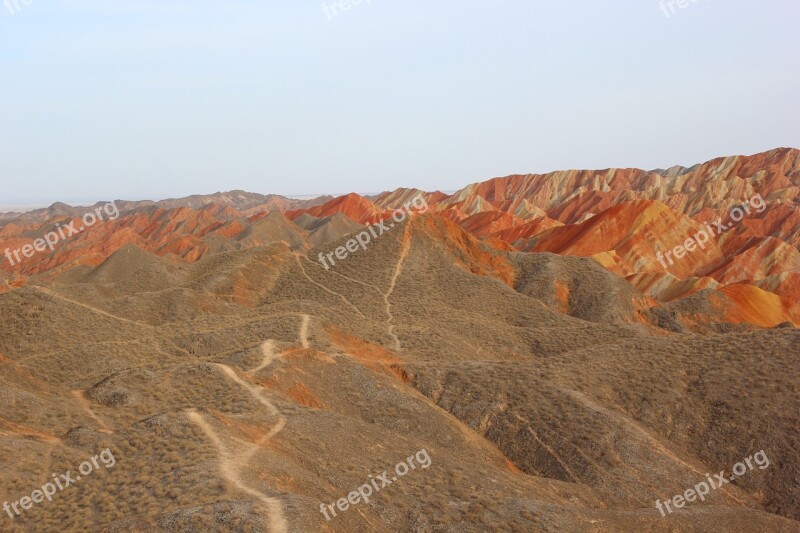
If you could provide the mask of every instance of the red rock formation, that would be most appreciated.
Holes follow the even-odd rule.
[[[306,213],[315,217],[322,218],[330,216],[337,213],[341,213],[345,215],[349,218],[359,223],[366,224],[373,222],[384,216],[386,212],[365,198],[355,193],[350,194],[336,198],[320,206],[316,206],[308,209],[290,211],[286,213],[288,218],[293,219],[302,214]]]
[[[12,266],[4,257],[0,265],[2,290],[21,285],[29,275],[61,272],[78,265],[97,265],[125,245],[132,244],[157,255],[195,261],[210,253],[260,245],[277,238],[294,242],[307,234],[284,220],[276,229],[266,222],[269,213],[284,211],[291,221],[304,214],[322,219],[339,213],[364,225],[383,218],[421,193],[440,222],[424,222],[437,236],[456,248],[470,270],[496,275],[506,281],[513,278],[510,268],[486,250],[512,249],[591,257],[609,270],[624,276],[643,292],[663,301],[689,296],[705,288],[717,289],[717,305],[732,305],[731,318],[751,320],[750,301],[770,307],[768,322],[797,313],[800,260],[800,151],[792,149],[778,149],[760,154],[720,158],[692,167],[653,171],[634,169],[571,170],[539,175],[513,175],[470,185],[450,195],[413,189],[399,189],[376,196],[373,201],[353,193],[341,197],[305,202],[238,191],[159,202],[118,202],[122,215],[117,220],[101,222],[57,244],[55,250],[40,252]],[[0,214],[1,251],[19,249],[52,230],[56,223],[83,225],[80,213],[93,210],[59,204],[24,215]],[[674,250],[719,220],[727,230],[711,237],[704,246],[676,259]],[[727,227],[731,211],[745,202],[748,207],[742,218]],[[480,247],[467,233],[484,240],[488,247]]]
[[[667,253],[701,231],[703,227],[687,217],[674,212],[663,203],[649,200],[638,200],[617,205],[581,223],[554,228],[543,233],[531,241],[530,251],[545,251],[567,255],[592,256],[606,252],[613,252],[627,267],[631,272],[668,272],[681,278],[689,276],[708,263],[720,260],[723,255],[715,243],[709,241],[704,250],[697,249],[694,253],[687,253],[681,260]]]
[[[490,236],[515,245],[520,241],[526,241],[547,230],[564,225],[560,222],[546,217],[542,217],[530,221],[518,226],[508,228],[497,232]],[[517,247],[523,249],[525,246],[524,242]]]
[[[478,237],[482,237],[521,225],[523,221],[508,213],[500,211],[489,211],[476,214],[462,221],[460,225],[464,230]]]
[[[724,287],[710,296],[709,300],[716,309],[722,313],[726,322],[737,323],[748,323],[763,327],[772,327],[787,322],[800,326],[800,317],[794,317],[791,308],[791,304],[776,294],[761,289],[752,285],[736,284]]]

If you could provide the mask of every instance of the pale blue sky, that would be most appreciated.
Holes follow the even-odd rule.
[[[366,0],[329,20],[319,0],[263,1],[224,0],[35,0],[28,6],[19,0],[20,10],[0,6],[0,204],[109,199],[153,199],[239,188],[262,193],[294,194],[372,192],[404,186],[448,190],[495,176],[570,168],[657,167],[701,162],[719,155],[753,153],[780,146],[800,147],[800,3],[795,0],[700,0],[666,18],[657,0],[562,1],[552,0]]]

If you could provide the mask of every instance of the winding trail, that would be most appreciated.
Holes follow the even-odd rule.
[[[270,401],[265,395],[263,389],[241,378],[234,368],[221,363],[213,363],[225,376],[250,393],[253,398],[267,409],[278,420],[274,427],[254,443],[240,441],[244,449],[232,450],[225,444],[214,429],[196,409],[187,410],[187,415],[208,437],[218,450],[221,475],[235,487],[261,501],[268,511],[269,532],[274,533],[288,533],[288,526],[280,501],[248,485],[242,477],[242,473],[251,468],[250,461],[254,455],[264,448],[261,448],[285,428],[287,419]],[[284,354],[276,351],[276,342],[270,339],[262,343],[261,348],[263,358],[259,365],[246,373],[253,374],[268,367]],[[307,349],[310,345],[308,338],[311,316],[307,314],[300,314],[299,339],[302,348]]]
[[[396,351],[401,351],[401,343],[399,338],[394,331],[394,317],[392,313],[390,298],[393,293],[402,270],[403,265],[409,253],[411,245],[410,232],[410,227],[406,224],[401,242],[401,247],[398,259],[391,276],[389,286],[385,292],[376,286],[353,278],[332,270],[325,271],[346,279],[350,281],[375,290],[383,298],[385,313],[387,317],[386,323],[388,336],[392,339],[392,349]],[[311,278],[303,266],[301,258],[305,259],[313,264],[317,264],[306,256],[298,253],[296,257],[299,265],[304,275],[309,281],[330,293],[341,297],[348,305],[356,310],[361,316],[366,318],[361,311],[344,296],[336,292],[329,289]],[[321,265],[316,265],[320,268],[325,268]]]
[[[212,427],[206,421],[202,415],[194,409],[188,411],[189,418],[206,434],[218,450],[219,456],[219,465],[222,476],[238,489],[262,502],[268,511],[269,531],[273,533],[288,533],[288,526],[284,516],[282,507],[279,501],[247,485],[241,477],[239,472],[248,466],[246,462],[260,449],[255,445],[251,445],[254,449],[248,454],[237,454],[238,460],[233,458],[222,441]]]
[[[234,369],[229,366],[219,363],[214,363],[214,366],[218,367],[223,373],[251,394],[253,398],[265,407],[274,416],[278,419],[277,424],[268,432],[265,440],[269,440],[279,433],[286,426],[286,419],[274,405],[265,397],[262,389],[240,378]]]

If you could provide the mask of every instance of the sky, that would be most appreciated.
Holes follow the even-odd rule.
[[[681,0],[681,7],[666,0],[578,0],[342,0],[257,0],[0,0],[0,205],[127,199],[158,199],[238,189],[287,195],[372,193],[404,186],[447,191],[498,176],[576,168],[636,167],[650,169],[699,163],[721,155],[751,154],[783,146],[800,148],[800,3],[795,0]]]

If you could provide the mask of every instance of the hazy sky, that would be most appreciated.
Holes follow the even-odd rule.
[[[329,1],[327,17],[319,0],[123,0],[16,0],[0,7],[0,204],[109,199],[153,199],[234,189],[289,194],[372,192],[404,186],[448,190],[496,176],[571,168],[660,167],[701,162],[719,155],[749,154],[780,146],[800,147],[800,3],[796,0],[699,0],[666,17],[657,0],[568,1],[564,0],[363,0],[335,16]]]

